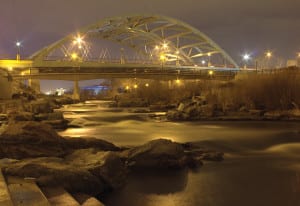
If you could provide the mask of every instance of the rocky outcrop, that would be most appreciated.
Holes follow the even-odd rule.
[[[100,179],[92,174],[87,170],[68,163],[62,158],[46,157],[42,157],[44,158],[39,158],[22,160],[6,166],[3,168],[3,172],[7,175],[23,177],[31,177],[35,178],[38,185],[43,186],[52,187],[58,186],[62,187],[68,191],[73,192],[81,192],[94,195],[98,194],[105,191],[105,183]]]
[[[201,166],[203,160],[219,161],[223,159],[223,153],[208,151],[191,144],[180,144],[170,140],[162,139],[153,140],[143,145],[125,150],[117,147],[111,143],[93,138],[82,139],[78,138],[63,137],[59,136],[51,126],[39,122],[23,121],[10,124],[0,137],[0,158],[4,158],[0,162],[0,166],[6,175],[35,178],[37,183],[41,186],[50,187],[62,187],[72,193],[83,193],[91,195],[95,195],[119,188],[125,184],[127,173],[132,170],[144,170],[148,171],[157,170],[167,170],[187,168],[197,169]]]
[[[72,152],[73,153],[65,157],[67,163],[74,166],[78,168],[81,168],[88,171],[95,176],[104,181],[106,189],[114,189],[118,188],[123,185],[126,177],[126,168],[124,162],[117,153],[109,151],[104,152],[94,149],[83,149]]]
[[[201,165],[201,161],[197,161],[197,160],[190,156],[185,155],[184,149],[181,145],[170,140],[162,139],[157,139],[159,140],[154,140],[147,143],[141,146],[133,148],[123,152],[124,157],[127,159],[127,163],[130,169],[136,169],[173,169],[171,168],[179,169],[184,167],[193,165],[193,166],[197,167]]]
[[[11,158],[20,159],[30,157],[55,156],[57,157],[65,154],[64,139],[59,136],[49,125],[43,124],[37,122],[29,121],[24,121],[20,122],[16,122],[8,125],[6,129],[0,136],[0,158]]]
[[[38,122],[28,121],[23,121],[21,122],[16,122],[7,126],[5,130],[0,136],[0,158],[9,158],[20,159],[34,157],[61,157],[68,154],[77,149],[94,148],[103,151],[116,151],[121,150],[111,143],[100,139],[90,138],[64,138],[58,135],[54,129],[49,125]]]

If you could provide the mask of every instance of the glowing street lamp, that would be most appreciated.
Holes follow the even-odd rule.
[[[71,56],[72,60],[76,60],[78,58],[78,54],[76,53],[72,53]]]
[[[272,52],[268,51],[267,53],[266,51],[266,56],[269,60],[272,56]]]
[[[146,83],[145,86],[148,87],[149,87],[149,83]]]
[[[211,77],[214,73],[211,69],[208,73]]]
[[[17,41],[16,44],[17,49],[17,53],[16,60],[20,60],[20,52],[21,42]]]
[[[244,62],[245,60],[244,69],[248,68],[247,67],[247,63],[249,59],[250,61],[250,57],[251,58],[249,54],[244,54],[243,57]]]
[[[208,59],[208,67],[211,66],[211,53],[209,53],[211,52],[207,53]]]
[[[270,59],[272,56],[272,52],[268,51],[267,51],[265,55],[268,60],[267,63],[267,68],[269,68]]]
[[[133,89],[135,89],[139,88],[138,87],[137,83],[136,85],[135,83],[133,87],[135,88]]]
[[[168,44],[164,42],[162,45],[163,50],[164,49],[167,49],[168,48]]]

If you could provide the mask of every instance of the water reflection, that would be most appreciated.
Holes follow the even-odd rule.
[[[264,206],[268,205],[277,206],[293,206],[300,205],[300,141],[299,122],[176,122],[158,122],[150,118],[148,113],[132,113],[125,109],[120,111],[98,105],[87,108],[76,107],[74,111],[71,106],[66,109],[70,118],[80,118],[84,121],[97,122],[92,126],[87,125],[83,128],[71,128],[59,134],[70,136],[96,137],[110,141],[118,145],[140,145],[152,139],[164,137],[180,142],[193,142],[203,147],[225,152],[225,161],[220,163],[206,163],[198,172],[184,171],[179,171],[171,173],[151,172],[138,173],[130,176],[127,185],[122,189],[102,198],[107,206],[197,206],[201,205],[226,206],[239,205],[248,206]]]

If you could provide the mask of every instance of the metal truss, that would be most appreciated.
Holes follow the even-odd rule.
[[[179,20],[168,17],[157,15],[147,15],[133,15],[108,18],[79,30],[79,32],[73,33],[35,53],[31,58],[35,61],[44,61],[50,53],[57,49],[61,49],[67,43],[74,40],[74,36],[78,35],[78,33],[85,38],[98,38],[110,40],[131,48],[144,55],[148,58],[154,60],[162,61],[166,64],[187,65],[200,65],[205,62],[212,65],[216,62],[215,64],[224,65],[238,68],[238,66],[230,56],[219,46],[207,36],[195,28]]]

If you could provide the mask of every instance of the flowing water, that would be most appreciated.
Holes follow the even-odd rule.
[[[70,128],[59,133],[64,136],[83,137],[96,137],[110,141],[119,146],[127,146],[140,145],[150,140],[158,138],[166,138],[179,142],[194,142],[207,148],[225,152],[225,158],[224,162],[205,162],[203,167],[196,171],[185,170],[181,171],[138,173],[129,176],[126,186],[102,198],[103,202],[108,206],[207,206],[211,205],[222,206],[244,205],[248,206],[264,206],[268,205],[277,206],[300,206],[300,122],[294,122],[169,122],[161,118],[149,118],[149,113],[138,113],[130,112],[131,109],[108,108],[108,102],[100,101],[92,101],[84,104],[68,105],[62,109],[66,118],[72,119],[83,128]]]

